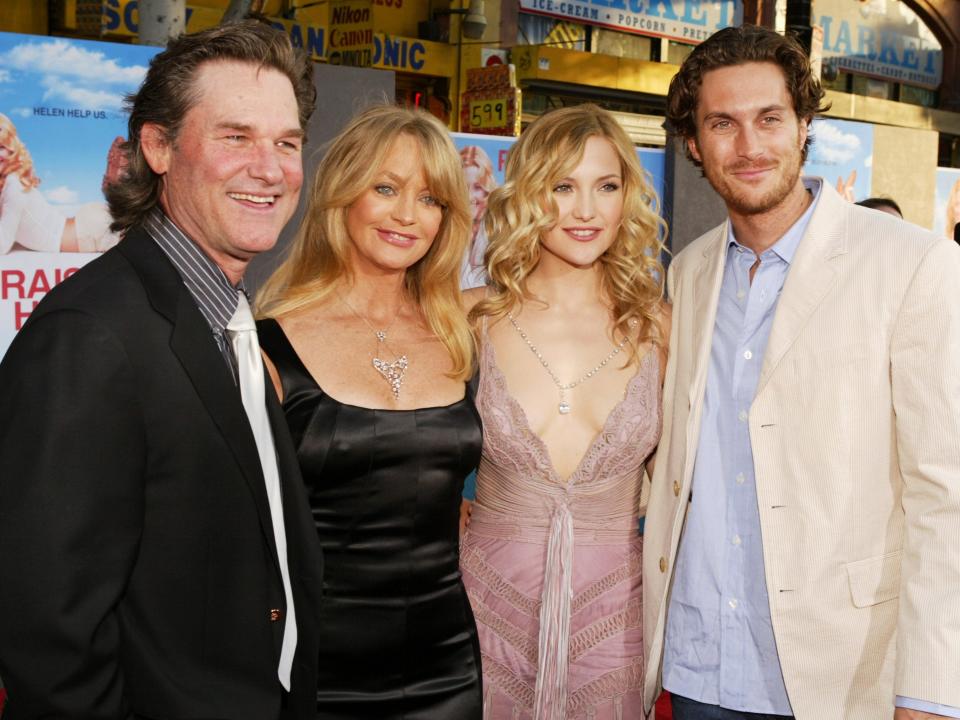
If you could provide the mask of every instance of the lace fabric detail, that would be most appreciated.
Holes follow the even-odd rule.
[[[536,665],[538,658],[538,653],[536,636],[532,636],[529,632],[515,625],[484,603],[479,593],[473,591],[468,594],[477,622],[482,623],[491,630],[500,638],[509,644],[530,663]]]
[[[634,658],[628,666],[616,669],[598,677],[592,681],[581,687],[570,695],[566,708],[568,720],[574,720],[604,702],[611,702],[615,705],[617,700],[621,700],[620,704],[622,709],[622,698],[630,693],[638,693],[642,692],[643,672],[643,658]]]
[[[591,483],[608,476],[628,476],[642,472],[644,462],[654,448],[659,437],[661,422],[658,357],[656,351],[650,351],[641,359],[637,372],[627,385],[623,398],[613,409],[576,468],[565,483],[557,476],[545,444],[530,428],[526,413],[509,391],[505,377],[496,364],[492,343],[483,342],[480,355],[481,375],[476,403],[486,426],[496,427],[496,432],[490,437],[484,436],[484,455],[508,474],[520,473],[546,481],[554,481],[559,487]]]
[[[574,597],[572,605],[572,612],[576,614],[593,601],[602,596],[617,585],[628,580],[640,579],[642,572],[642,553],[638,546],[636,549],[631,549],[627,562],[595,581],[584,590]]]
[[[546,480],[553,476],[552,463],[547,455],[545,446],[530,428],[526,414],[509,392],[504,375],[499,371],[492,356],[493,350],[491,343],[484,342],[481,351],[482,366],[477,396],[477,407],[485,421],[498,428],[495,438],[485,439],[484,455],[505,471],[520,474],[530,474],[532,469],[534,477]]]
[[[481,651],[481,661],[485,677],[492,679],[491,687],[495,687],[497,691],[505,693],[521,708],[532,708],[534,697],[534,689],[532,685],[521,679],[507,667],[494,657]],[[495,698],[491,698],[491,706],[494,702]]]
[[[503,600],[516,610],[533,618],[539,617],[540,601],[525,595],[508,582],[493,566],[486,562],[482,549],[467,545],[461,552],[460,560],[461,570],[474,576],[483,586],[487,590]]]
[[[569,653],[571,660],[578,660],[598,644],[612,637],[622,634],[627,630],[642,628],[642,605],[639,596],[630,600],[625,608],[592,623],[575,634],[570,641]]]

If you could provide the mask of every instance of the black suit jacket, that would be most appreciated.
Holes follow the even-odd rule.
[[[319,601],[321,564],[316,535],[284,418],[267,381],[267,406],[275,434],[299,637],[290,696],[286,698],[277,676],[285,603],[262,470],[238,389],[204,319],[174,267],[144,231],[134,229],[123,242],[58,286],[43,300],[14,341],[0,366],[0,672],[10,697],[4,720],[44,717],[98,719],[127,717],[259,720],[276,719],[285,703],[287,717],[315,717],[316,614]]]

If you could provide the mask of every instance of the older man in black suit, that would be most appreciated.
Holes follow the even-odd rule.
[[[253,256],[272,247],[296,206],[302,179],[301,145],[315,98],[311,66],[281,32],[247,21],[180,38],[154,59],[143,85],[131,102],[126,176],[108,192],[115,229],[125,233],[124,241],[55,289],[38,307],[0,364],[0,512],[0,671],[10,695],[5,718],[212,718],[246,720],[313,717],[315,710],[316,611],[321,561],[294,454],[277,401],[267,389],[241,277]]]

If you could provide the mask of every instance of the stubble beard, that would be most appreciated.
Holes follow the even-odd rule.
[[[742,216],[760,215],[773,210],[787,198],[796,185],[800,176],[802,167],[802,154],[797,147],[797,152],[781,159],[772,165],[772,169],[780,171],[776,184],[766,192],[759,195],[748,187],[741,187],[736,181],[731,179],[731,173],[749,166],[743,164],[733,165],[719,170],[703,165],[704,175],[713,188],[724,201],[729,211]],[[771,167],[765,164],[761,167]]]

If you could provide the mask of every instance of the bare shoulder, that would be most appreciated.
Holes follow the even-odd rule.
[[[265,351],[261,350],[264,365],[270,377],[278,398],[282,403],[283,397],[282,384],[277,370],[275,365]]]
[[[488,289],[486,286],[472,288],[462,291],[462,304],[465,312],[470,312],[476,304],[485,298],[488,293]]]

